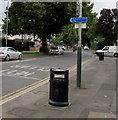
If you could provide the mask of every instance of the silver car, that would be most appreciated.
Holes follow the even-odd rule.
[[[54,47],[52,47],[49,52],[49,54],[63,54],[64,53],[64,49],[63,51],[62,47],[58,46]]]
[[[0,59],[5,59],[3,60],[9,61],[11,59],[20,59],[18,60],[22,59],[22,52],[20,52],[16,50],[12,47],[0,47]]]

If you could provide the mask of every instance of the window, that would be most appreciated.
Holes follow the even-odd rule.
[[[16,52],[17,51],[13,48],[8,48],[7,52],[8,51],[12,51]]]
[[[110,47],[104,47],[103,50],[105,50],[105,51],[110,49],[108,48]]]
[[[4,51],[6,49],[1,47],[0,50],[0,51]]]

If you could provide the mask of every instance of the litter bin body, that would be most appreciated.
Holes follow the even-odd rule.
[[[56,106],[68,106],[68,70],[56,69],[50,69],[50,85],[49,100],[49,104]]]
[[[99,60],[102,61],[104,60],[104,53],[102,52],[100,53],[99,54]]]

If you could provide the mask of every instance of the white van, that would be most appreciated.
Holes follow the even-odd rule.
[[[107,55],[110,54],[114,55],[114,57],[117,57],[118,55],[118,46],[105,46],[103,49],[99,50],[96,51],[96,54],[99,55],[101,53],[103,53]]]

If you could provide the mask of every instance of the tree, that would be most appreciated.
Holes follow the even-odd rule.
[[[87,2],[83,2],[83,13],[82,13],[84,17],[88,17],[89,21],[87,23],[87,28],[85,29],[83,29],[82,34],[82,44],[86,44],[90,45],[90,41],[94,39],[96,37],[95,30],[96,25],[97,21],[97,16],[96,18],[97,14],[96,13],[92,13],[92,9],[94,4],[92,3],[91,5],[89,2],[85,3]],[[77,30],[76,32],[73,28],[72,30],[72,25],[67,25],[69,26],[65,26],[63,30],[62,29],[61,34],[57,35],[58,37],[54,39],[64,39],[66,44],[68,45],[72,45],[74,43],[78,44],[77,43],[78,39],[77,36],[78,38],[77,34]],[[70,30],[72,34],[71,35],[69,34],[70,32]],[[72,17],[77,17],[73,15]]]
[[[116,43],[117,37],[117,33],[118,27],[117,29],[118,23],[118,10],[116,9],[104,9],[100,12],[100,16],[97,24],[96,30],[96,34],[98,35],[102,35],[105,39],[103,44],[106,45],[113,45],[111,44]]]
[[[8,13],[9,11],[9,30],[8,34],[10,35],[21,34],[29,34],[33,33],[36,34],[39,29],[39,22],[42,17],[45,13],[45,10],[43,10],[43,4],[37,3],[24,3],[20,2],[20,3],[15,2],[11,4],[11,8],[10,6]],[[4,21],[3,19],[4,23],[6,23],[6,17]]]
[[[33,3],[29,2],[25,3],[23,2],[21,3],[12,3],[11,7],[9,9],[9,30],[9,34],[29,34],[33,33],[35,35],[33,36],[38,35],[38,36],[42,41],[42,48],[44,48],[44,50],[47,46],[47,38],[50,38],[51,33],[52,34],[59,33],[64,25],[65,25],[71,22],[69,20],[74,13],[75,15],[75,7],[72,5],[76,3],[57,3],[59,2],[51,3]],[[4,22],[5,24],[5,21]]]
[[[60,44],[60,41],[63,41],[63,44],[68,46],[72,46],[75,42],[77,44],[78,39],[78,35],[76,30],[73,25],[74,24],[67,24],[69,25],[65,25],[63,28],[61,33],[57,35],[58,36],[53,39],[56,43]]]
[[[98,13],[92,12],[92,10],[94,5],[92,2],[92,4],[89,2],[84,2],[83,5],[83,14],[82,12],[83,16],[84,17],[88,17],[88,22],[85,24],[87,24],[87,28],[82,30],[82,44],[85,45],[86,44],[90,46],[90,41],[92,41],[95,37],[96,36],[95,31],[97,20],[97,16],[96,18],[97,14]]]
[[[64,26],[70,24],[70,21],[69,21],[71,17],[76,17],[76,3],[66,3],[62,2],[46,3],[39,3],[24,2],[20,3],[12,3],[11,7],[9,9],[9,34],[34,34],[34,38],[36,34],[42,40],[42,44],[43,52],[47,46],[47,39],[51,39],[51,35],[60,33],[63,27]],[[91,26],[94,21],[93,18],[97,15],[94,13],[92,13],[93,4],[83,2],[83,16],[87,17],[89,18],[89,22],[87,24],[87,29],[85,30],[83,30],[83,38],[82,40],[83,44],[88,43],[89,43],[90,40],[88,36],[87,37],[87,32]],[[70,39],[67,39],[64,42],[68,44],[68,40]],[[66,41],[67,40],[67,43]]]
[[[46,44],[46,39],[51,37],[49,36],[52,34],[56,34],[60,33],[63,26],[69,24],[70,22],[69,20],[74,13],[75,15],[75,3],[60,3],[56,2],[58,3],[44,3],[45,5],[46,15],[42,18],[43,28],[42,28],[40,33],[37,35],[43,40],[42,47],[43,48],[45,49],[47,47]]]

